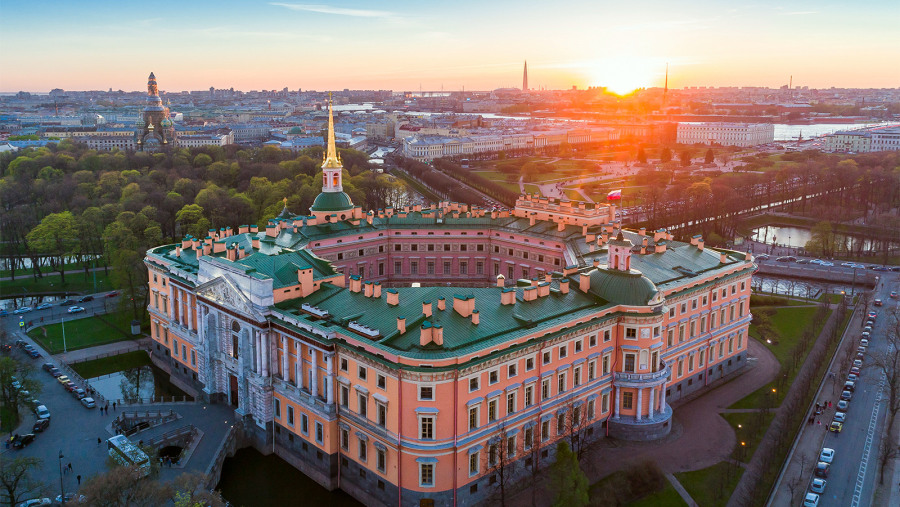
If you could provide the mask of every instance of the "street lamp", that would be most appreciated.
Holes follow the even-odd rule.
[[[66,340],[65,336],[64,315],[64,313],[61,317],[62,335],[64,347],[64,353],[67,353]]]
[[[58,456],[59,470],[60,484],[61,500],[64,505],[65,503],[65,495],[64,491],[63,482],[62,461],[64,457],[63,453],[60,450]]]

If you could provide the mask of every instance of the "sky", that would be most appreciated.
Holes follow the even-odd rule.
[[[0,7],[0,92],[103,89],[142,90],[149,72],[155,72],[161,90],[175,91],[233,87],[240,90],[297,89],[487,90],[502,87],[521,87],[523,62],[528,61],[530,88],[556,89],[605,85],[620,94],[639,87],[663,86],[668,62],[670,88],[697,86],[783,86],[793,77],[794,86],[882,88],[900,85],[900,0],[819,1],[639,0],[541,0],[401,0],[395,1],[323,0],[279,1],[233,0],[83,1],[1,0]]]

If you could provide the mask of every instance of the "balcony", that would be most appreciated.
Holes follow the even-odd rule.
[[[643,373],[619,372],[615,372],[615,382],[636,383],[659,383],[669,377],[670,373],[670,369],[667,364],[663,363],[663,367],[655,372]]]

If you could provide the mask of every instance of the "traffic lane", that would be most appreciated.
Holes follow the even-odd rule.
[[[82,302],[75,302],[61,307],[57,305],[53,307],[40,310],[34,310],[24,314],[14,315],[10,315],[17,324],[20,320],[29,325],[35,325],[58,322],[64,319],[67,321],[73,318],[79,318],[92,315],[105,313],[116,306],[120,300],[120,296],[111,297],[97,296],[92,301]],[[73,307],[80,307],[85,309],[85,312],[69,313],[68,310]],[[8,319],[10,317],[5,317],[4,320]]]
[[[876,376],[869,370],[860,379],[861,387],[857,388],[851,401],[842,432],[838,434],[828,432],[823,439],[822,448],[831,448],[835,450],[835,456],[830,471],[825,497],[820,505],[846,506],[850,503],[856,488],[857,480],[864,454],[868,429],[877,394],[880,375]],[[870,447],[868,459],[867,475],[873,472],[874,451],[874,442]],[[818,454],[812,458],[818,460]]]

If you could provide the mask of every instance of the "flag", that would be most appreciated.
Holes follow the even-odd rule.
[[[609,200],[616,200],[621,199],[621,192],[623,192],[619,189],[620,190],[614,190],[609,192],[607,196],[608,201]]]

